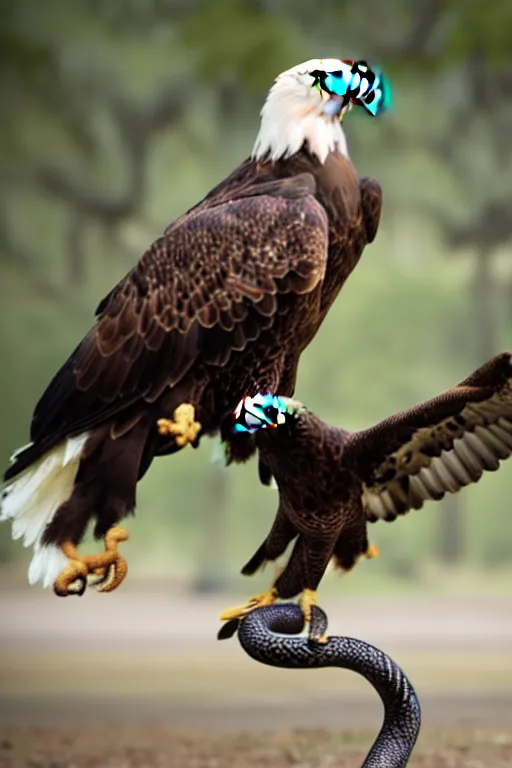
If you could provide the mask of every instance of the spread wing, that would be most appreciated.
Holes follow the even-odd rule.
[[[103,299],[97,310],[97,322],[50,384],[35,410],[31,433],[32,441],[51,440],[77,430],[89,429],[138,400],[153,403],[167,387],[177,386],[196,364],[226,366],[233,352],[242,350],[273,324],[276,315],[287,311],[294,295],[312,291],[324,276],[327,257],[327,218],[324,210],[313,196],[315,185],[312,175],[302,174],[294,178],[245,187],[241,197],[232,192],[231,199],[192,210],[173,225],[143,254],[135,268]]]
[[[500,461],[512,455],[512,353],[506,352],[495,357],[455,387],[433,399],[382,421],[371,429],[353,434],[347,445],[347,451],[355,471],[363,482],[363,503],[368,520],[373,522],[379,519],[390,521],[413,508],[418,509],[429,499],[441,499],[447,491],[452,493],[479,480],[484,471],[498,469]]]

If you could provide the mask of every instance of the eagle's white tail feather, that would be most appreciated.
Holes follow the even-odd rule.
[[[53,546],[42,546],[41,541],[45,528],[51,521],[57,510],[71,495],[83,447],[89,435],[85,433],[76,437],[68,438],[46,454],[16,477],[6,483],[3,489],[0,504],[0,520],[13,519],[12,534],[14,539],[23,538],[24,547],[34,545],[34,555],[29,570],[29,581],[32,585],[42,578],[45,588],[52,583],[66,562],[66,558],[58,548]]]
[[[71,462],[79,460],[81,452],[89,433],[85,433],[75,437],[69,437],[65,442],[65,451],[64,455],[63,466],[67,465]]]
[[[67,564],[67,559],[60,548],[54,545],[48,545],[44,546],[36,546],[35,551],[28,570],[28,579],[31,586],[42,579],[44,588],[51,586],[59,574]]]
[[[27,486],[34,491],[27,500],[26,488],[23,494],[24,505],[17,506],[18,512],[8,516],[13,518],[12,531],[13,539],[23,538],[23,543],[26,547],[34,545],[41,537],[45,527],[52,519],[59,506],[70,497],[77,468],[73,472],[73,467],[69,465],[64,465],[56,459],[63,458],[53,456],[54,461],[46,467],[44,463],[34,478],[34,483]],[[43,468],[49,472],[41,473]]]
[[[2,519],[14,519],[23,515],[26,508],[31,505],[31,501],[35,491],[48,475],[55,463],[52,456],[48,457],[44,457],[36,464],[30,467],[24,472],[3,488],[1,506],[1,515]],[[19,538],[19,535],[14,537]]]

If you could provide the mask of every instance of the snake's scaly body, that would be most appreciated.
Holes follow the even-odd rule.
[[[420,705],[413,687],[402,670],[392,659],[379,649],[358,639],[336,636],[329,637],[325,643],[311,643],[304,637],[290,636],[302,633],[304,621],[302,612],[297,604],[276,604],[256,610],[241,621],[238,627],[238,636],[243,649],[255,660],[268,665],[286,668],[308,668],[337,667],[349,669],[365,677],[377,691],[384,705],[384,720],[380,731],[364,763],[362,768],[402,768],[406,766],[419,732],[421,721]],[[324,634],[327,623],[326,614],[315,606],[313,620],[316,624],[317,636]]]

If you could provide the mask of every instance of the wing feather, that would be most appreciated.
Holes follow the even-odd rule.
[[[369,430],[353,434],[347,444],[346,455],[363,483],[363,504],[369,521],[380,519],[390,521],[414,508],[420,509],[426,500],[439,500],[447,493],[454,493],[466,486],[479,480],[484,471],[495,471],[512,453],[512,355],[508,352],[497,356],[455,387],[436,398],[387,419]]]

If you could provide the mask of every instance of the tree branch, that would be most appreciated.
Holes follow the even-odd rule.
[[[476,215],[470,218],[469,222],[459,222],[442,207],[430,201],[413,202],[409,207],[425,216],[434,222],[449,248],[456,250],[468,247],[475,248],[482,252],[491,253],[509,242],[512,238],[512,220],[510,216],[512,200],[502,200],[487,201]]]
[[[25,281],[30,284],[32,291],[44,299],[70,308],[76,308],[76,302],[73,302],[64,288],[49,280],[46,275],[41,273],[40,258],[38,254],[19,242],[13,235],[4,211],[0,216],[0,248],[4,262],[23,274]]]
[[[393,40],[382,40],[382,33],[379,29],[379,37],[373,41],[378,58],[400,60],[415,58],[419,56],[432,55],[439,53],[443,46],[447,30],[447,17],[442,10],[440,0],[409,0],[409,8],[410,22],[408,30],[401,33],[400,29],[394,36]],[[400,27],[400,20],[395,17],[389,21],[389,27],[395,30]]]
[[[86,186],[79,180],[65,173],[62,169],[42,166],[36,174],[36,180],[45,193],[64,201],[83,215],[98,221],[109,227],[115,226],[136,214],[140,208],[145,191],[147,159],[150,144],[156,133],[181,121],[186,109],[186,93],[180,85],[174,81],[161,85],[144,105],[133,100],[111,83],[93,84],[97,97],[103,102],[114,124],[124,151],[128,177],[125,191],[117,197],[106,195],[100,188]]]
[[[398,52],[402,56],[418,55],[418,53],[427,53],[429,49],[431,40],[439,27],[443,16],[441,6],[439,0],[409,0],[409,5],[412,17],[412,25],[409,34]]]

